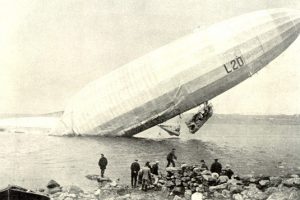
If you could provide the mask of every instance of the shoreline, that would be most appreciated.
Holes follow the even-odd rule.
[[[270,176],[262,175],[258,176],[250,175],[234,175],[230,180],[227,176],[221,175],[216,178],[215,174],[207,170],[202,170],[197,166],[187,165],[182,168],[178,167],[171,167],[167,168],[167,172],[161,176],[155,186],[151,185],[147,192],[143,191],[138,188],[131,188],[129,185],[121,184],[117,181],[112,181],[108,179],[102,179],[94,175],[94,177],[86,177],[93,181],[98,180],[98,186],[92,191],[84,191],[79,187],[75,185],[67,186],[61,186],[52,179],[48,184],[55,186],[50,189],[46,188],[38,189],[38,193],[49,196],[51,200],[75,200],[79,199],[86,200],[128,200],[133,199],[142,200],[162,200],[166,199],[171,200],[187,200],[191,199],[192,195],[201,195],[202,199],[211,200],[219,199],[228,200],[280,200],[284,199],[293,200],[300,200],[300,174],[287,174],[283,176]]]

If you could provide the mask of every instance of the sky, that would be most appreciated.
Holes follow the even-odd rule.
[[[249,12],[263,9],[283,7],[300,9],[300,0],[294,0],[185,0],[170,0],[166,1],[158,0],[71,0],[29,0],[25,1],[9,0],[0,0],[0,113],[18,113],[35,114],[53,112],[63,110],[71,96],[75,94],[89,82],[95,80],[126,63],[191,32],[198,27],[202,28],[223,20]],[[263,114],[300,114],[300,37],[281,55],[257,74],[233,88],[212,100],[216,113]]]

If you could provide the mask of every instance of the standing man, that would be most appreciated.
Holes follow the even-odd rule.
[[[99,160],[98,164],[100,168],[101,172],[101,177],[103,178],[104,177],[104,173],[107,165],[108,163],[107,159],[104,157],[104,154],[101,154],[101,158]]]
[[[151,172],[153,175],[155,180],[154,181],[155,186],[158,182],[158,178],[159,174],[158,170],[159,172],[159,168],[158,164],[159,166],[159,161],[156,161],[155,164],[152,165]]]
[[[149,165],[151,164],[148,162],[147,161],[145,165],[142,169],[142,189],[143,191],[147,191],[148,185],[150,184],[151,180],[151,175]]]
[[[137,159],[131,164],[131,185],[133,188],[137,186],[136,185],[139,169],[140,171],[140,166]]]
[[[172,166],[175,167],[175,162],[173,161],[178,159],[177,158],[175,154],[175,150],[177,149],[173,148],[171,152],[167,155],[167,160],[168,162],[167,167],[169,167],[172,162]]]
[[[216,172],[214,173],[218,173],[219,176],[222,170],[222,166],[218,161],[218,159],[215,159],[215,161],[211,166],[210,170],[212,173]]]

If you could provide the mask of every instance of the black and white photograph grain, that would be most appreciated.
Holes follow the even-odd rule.
[[[300,200],[300,0],[45,0],[0,0],[0,200]]]

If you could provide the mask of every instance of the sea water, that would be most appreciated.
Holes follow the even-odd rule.
[[[170,137],[162,130],[156,127],[142,133],[133,138],[84,137],[65,137],[49,136],[47,131],[43,131],[7,132],[0,132],[0,187],[4,187],[11,183],[32,189],[44,187],[51,178],[64,186],[74,184],[86,190],[92,190],[96,188],[98,182],[89,180],[85,176],[89,174],[99,174],[98,161],[102,152],[107,158],[108,164],[105,175],[114,180],[119,178],[121,182],[130,184],[130,165],[137,158],[142,167],[146,161],[159,161],[160,170],[164,170],[167,162],[165,158],[172,148],[176,148],[177,165],[184,163],[199,164],[202,159],[206,160],[209,167],[214,158],[218,158],[222,165],[230,164],[234,172],[240,174],[254,174],[277,175],[292,173],[299,173],[300,159],[299,155],[300,149],[300,125],[254,124],[236,124],[215,123],[205,125],[197,134],[189,134],[187,129],[182,129],[181,137]]]

